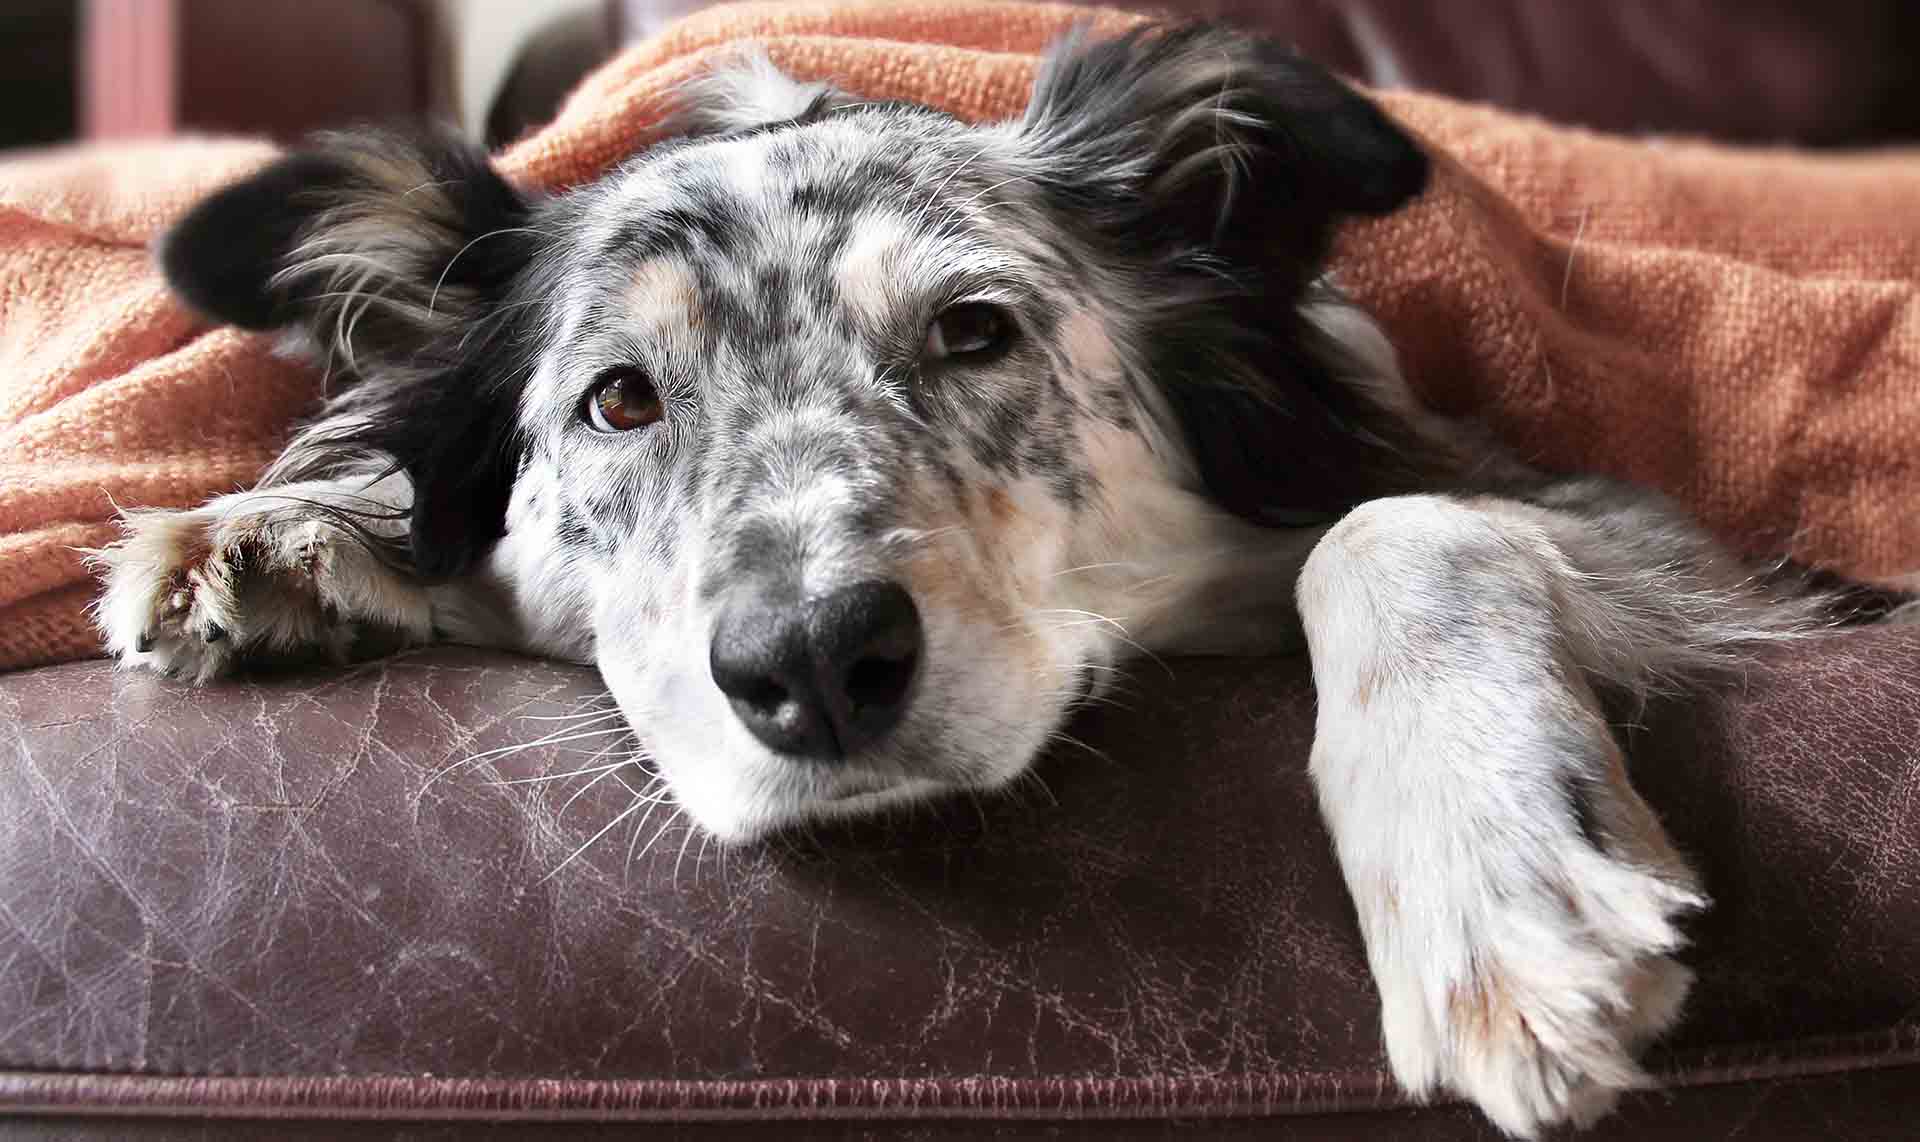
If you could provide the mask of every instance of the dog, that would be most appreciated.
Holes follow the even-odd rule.
[[[1473,425],[1427,412],[1407,389],[1387,338],[1323,270],[1339,222],[1394,212],[1424,190],[1428,158],[1374,103],[1298,55],[1214,26],[1181,24],[1100,40],[1075,33],[1048,54],[1020,119],[985,125],[790,79],[757,57],[692,83],[672,135],[591,184],[544,198],[507,183],[476,150],[444,134],[331,136],[206,199],[163,238],[157,258],[177,294],[210,318],[280,336],[328,365],[333,393],[254,488],[188,511],[129,512],[124,539],[100,552],[99,630],[120,659],[205,683],[259,657],[350,654],[364,632],[488,645],[595,665],[676,802],[723,840],[1013,781],[1129,654],[1310,653],[1319,706],[1310,767],[1377,978],[1392,1072],[1413,1095],[1457,1091],[1514,1136],[1594,1119],[1644,1078],[1636,1053],[1676,1020],[1690,983],[1675,919],[1706,904],[1698,881],[1631,784],[1604,703],[1711,684],[1759,646],[1827,628],[1852,604],[1819,578],[1736,558],[1661,496],[1604,479],[1536,472]]]

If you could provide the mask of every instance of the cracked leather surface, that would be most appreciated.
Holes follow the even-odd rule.
[[[1314,701],[1304,662],[1185,662],[1136,668],[1128,707],[1083,715],[1064,746],[1016,796],[953,803],[877,823],[723,853],[657,813],[602,832],[646,781],[635,769],[518,785],[503,782],[586,769],[614,738],[588,737],[458,764],[475,755],[553,734],[600,693],[593,671],[447,648],[334,674],[263,678],[199,690],[89,662],[0,678],[0,1071],[0,1106],[275,1104],[318,1112],[399,1106],[700,1117],[703,1112],[1056,1114],[1071,1109],[1168,1115],[1376,1110],[1374,1138],[1417,1118],[1474,1138],[1485,1128],[1456,1110],[1393,1110],[1362,948],[1306,777]],[[1885,1066],[1920,1059],[1920,630],[1853,633],[1766,658],[1721,699],[1652,713],[1632,748],[1637,779],[1715,895],[1688,958],[1702,973],[1687,1020],[1656,1066],[1693,1090],[1651,1098],[1621,1122],[1674,1122],[1680,1105],[1744,1115],[1779,1090],[1856,1089],[1913,1069],[1792,1080],[1794,1073]],[[111,1085],[132,1076],[266,1076],[175,1088]]]

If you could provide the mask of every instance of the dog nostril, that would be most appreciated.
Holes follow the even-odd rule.
[[[716,686],[727,697],[740,723],[769,747],[783,753],[826,758],[838,752],[831,725],[813,677],[803,621],[797,607],[748,593],[724,610],[718,620],[710,648],[710,670]]]
[[[822,695],[838,741],[848,753],[858,752],[886,736],[903,717],[923,654],[923,629],[917,608],[902,584],[883,580],[871,580],[850,585],[810,602],[808,618],[809,647],[825,672]]]
[[[918,661],[918,654],[910,653],[903,658],[895,657],[870,656],[857,661],[848,672],[844,684],[846,695],[855,716],[870,708],[890,708],[898,705],[911,683]]]
[[[791,695],[787,688],[770,679],[758,679],[741,687],[735,697],[740,701],[768,715],[776,714],[782,705],[790,701]]]

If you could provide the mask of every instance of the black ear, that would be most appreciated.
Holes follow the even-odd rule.
[[[1342,217],[1391,213],[1424,189],[1429,163],[1416,143],[1359,93],[1300,56],[1244,34],[1207,24],[1144,28],[1108,42],[1069,37],[1045,62],[1020,129],[1033,179],[1066,224],[1084,231],[1106,261],[1132,279],[1127,316],[1136,326],[1138,352],[1208,491],[1228,509],[1257,522],[1284,526],[1332,516],[1365,499],[1402,489],[1408,479],[1405,430],[1351,382],[1358,371],[1310,316],[1323,301],[1316,283],[1336,224]]]
[[[255,331],[282,327],[295,319],[286,299],[271,283],[311,219],[311,213],[294,205],[320,187],[339,186],[350,174],[322,154],[299,154],[275,162],[264,170],[205,199],[161,237],[155,253],[172,290],[196,310],[219,321]]]
[[[1429,164],[1418,146],[1369,101],[1307,59],[1263,40],[1217,26],[1198,24],[1166,28],[1146,27],[1115,39],[1090,43],[1078,32],[1056,47],[1041,70],[1021,130],[1041,156],[1041,179],[1104,225],[1164,243],[1183,244],[1236,260],[1290,257],[1311,268],[1323,257],[1331,226],[1342,215],[1381,215],[1395,210],[1423,190]]]
[[[379,452],[410,473],[415,489],[410,539],[417,571],[438,578],[461,571],[499,538],[518,458],[512,424],[518,385],[511,323],[502,321],[537,249],[529,200],[496,173],[481,150],[448,134],[365,132],[328,137],[207,198],[162,237],[156,254],[170,286],[191,306],[218,320],[254,330],[298,328],[325,354],[339,391],[316,422],[296,438],[277,471],[317,477],[328,467]]]

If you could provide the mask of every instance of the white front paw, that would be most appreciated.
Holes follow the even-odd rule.
[[[124,516],[122,540],[91,554],[105,586],[93,613],[109,652],[126,662],[204,683],[227,672],[244,657],[318,653],[343,661],[362,623],[397,629],[405,638],[421,642],[431,634],[431,612],[425,591],[384,567],[374,553],[326,519],[208,508],[192,511],[140,511]]]
[[[232,662],[237,573],[233,561],[215,552],[212,522],[204,512],[141,511],[123,516],[123,539],[90,555],[105,584],[93,615],[109,652],[127,663],[145,665],[166,673],[203,681],[222,673]]]
[[[1370,932],[1370,956],[1383,999],[1384,1037],[1395,1077],[1416,1097],[1442,1086],[1470,1099],[1507,1133],[1527,1138],[1563,1121],[1584,1127],[1611,1109],[1621,1091],[1646,1084],[1636,1053],[1677,1020],[1693,974],[1671,956],[1684,942],[1673,921],[1706,902],[1678,860],[1646,864],[1598,850],[1575,828],[1541,843],[1538,838],[1487,836],[1480,852],[1454,847],[1423,876],[1385,881],[1359,901]]]

